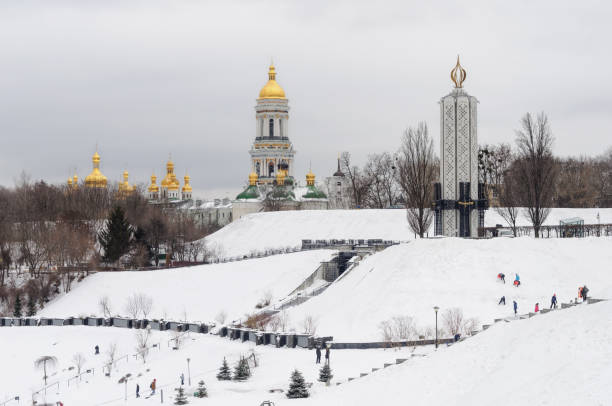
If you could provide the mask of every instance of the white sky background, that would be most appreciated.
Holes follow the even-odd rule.
[[[96,142],[102,158],[102,172],[112,180],[119,180],[123,169],[129,170],[131,182],[147,182],[152,170],[160,177],[170,152],[181,179],[187,169],[197,194],[207,198],[231,196],[245,184],[250,167],[248,151],[255,135],[254,106],[259,91],[267,80],[267,67],[272,57],[277,69],[277,78],[290,100],[289,134],[296,149],[296,177],[302,182],[310,161],[319,181],[334,171],[338,152],[348,149],[358,163],[363,163],[368,153],[397,150],[404,128],[425,119],[436,142],[439,137],[439,99],[453,88],[449,76],[458,53],[467,72],[466,90],[479,99],[479,143],[512,142],[521,116],[526,112],[547,111],[556,137],[557,155],[598,155],[611,145],[612,112],[610,3],[590,1],[409,2],[255,1],[41,1],[0,1],[0,185],[10,186],[24,169],[33,178],[62,183],[75,169],[82,179],[89,173]]]

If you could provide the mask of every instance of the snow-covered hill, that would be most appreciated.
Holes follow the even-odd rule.
[[[285,297],[317,269],[321,262],[329,259],[334,252],[329,250],[322,250],[272,256],[264,258],[219,264],[204,265],[192,267],[151,271],[119,272],[101,272],[87,278],[82,282],[74,286],[72,291],[49,304],[38,315],[42,317],[63,317],[85,315],[102,315],[98,302],[101,297],[108,296],[114,314],[127,315],[125,307],[128,298],[134,293],[145,293],[153,298],[153,306],[150,318],[161,318],[177,320],[202,321],[212,321],[219,312],[224,311],[227,315],[228,321],[242,317],[245,313],[254,311],[254,307],[267,292],[271,293],[274,300]]]
[[[438,305],[442,312],[451,307],[461,308],[466,318],[476,317],[483,323],[492,322],[494,318],[513,315],[512,301],[516,299],[521,313],[533,312],[536,301],[543,307],[549,306],[552,294],[556,293],[560,302],[567,302],[576,297],[578,287],[586,284],[594,297],[612,298],[612,280],[609,269],[612,259],[612,238],[556,239],[534,239],[525,237],[512,239],[469,240],[453,238],[418,240],[392,247],[365,259],[355,269],[334,283],[320,295],[289,311],[291,319],[297,321],[312,315],[318,322],[318,335],[333,335],[336,341],[381,341],[380,323],[394,316],[410,316],[421,328],[432,327],[435,321],[433,307]],[[516,289],[512,284],[515,272],[520,274],[522,285]],[[506,273],[507,283],[503,284],[495,278],[499,272]],[[505,296],[507,305],[501,306],[497,304],[501,296]]]
[[[299,246],[302,239],[379,239],[405,241],[415,237],[408,227],[405,210],[336,210],[271,212],[250,214],[239,219],[206,238],[207,244],[211,247],[217,247],[223,256],[231,257],[248,254],[252,251],[274,248]],[[574,217],[582,217],[586,223],[597,224],[597,216],[599,212],[601,223],[612,223],[612,209],[553,209],[545,224],[550,225],[559,225],[559,220]],[[506,225],[505,221],[492,209],[487,211],[485,218],[485,226]],[[520,215],[518,221],[518,225],[529,225],[527,219]]]
[[[612,398],[612,334],[612,302],[581,306],[510,323],[498,323],[485,332],[457,345],[438,351],[425,358],[414,358],[403,364],[382,370],[364,378],[324,391],[318,391],[316,395],[300,404],[307,405],[361,406],[378,405],[392,406],[409,404],[435,406],[461,406],[572,405],[577,404],[593,406],[609,405]]]

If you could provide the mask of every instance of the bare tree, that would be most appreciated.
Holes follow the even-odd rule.
[[[111,309],[110,300],[108,296],[101,296],[98,302],[99,308],[101,312],[105,318],[110,318],[111,316]]]
[[[369,179],[365,176],[362,173],[358,166],[353,165],[351,161],[351,156],[349,152],[343,152],[340,159],[342,171],[349,182],[349,190],[352,200],[352,208],[360,208],[364,205],[369,186]]]
[[[34,361],[35,368],[40,369],[42,368],[44,374],[43,378],[45,386],[47,385],[47,377],[48,379],[47,370],[47,365],[51,368],[55,367],[57,364],[57,358],[53,356],[41,356]]]
[[[125,310],[128,315],[133,319],[137,319],[139,312],[140,314],[140,305],[138,300],[138,296],[135,294],[133,294],[126,299]]]
[[[304,334],[314,335],[316,332],[317,327],[317,323],[314,317],[310,315],[309,315],[304,318],[302,325]]]
[[[518,153],[517,168],[517,183],[522,201],[526,209],[526,215],[533,225],[535,237],[539,237],[539,230],[550,212],[553,200],[557,175],[555,160],[552,154],[554,139],[546,114],[541,112],[535,120],[529,112],[521,120],[522,129],[516,131],[516,141]]]
[[[444,311],[442,315],[443,326],[452,336],[463,331],[465,322],[462,310],[459,308],[451,308]]]
[[[112,368],[114,365],[116,359],[117,353],[117,344],[115,343],[111,343],[108,348],[106,352],[107,359],[108,375],[110,378]]]
[[[74,353],[72,360],[77,370],[77,376],[79,376],[79,381],[80,379],[81,371],[86,361],[86,359],[82,353],[76,353],[75,355]]]
[[[395,173],[396,169],[394,158],[387,152],[379,154],[372,154],[368,156],[368,160],[363,171],[367,181],[368,186],[365,196],[365,205],[371,208],[386,208],[394,205],[397,199],[397,185]]]
[[[146,359],[149,353],[149,342],[152,333],[150,328],[146,328],[137,331],[135,335],[136,343],[136,349],[137,353],[142,359],[144,364],[146,363]]]
[[[225,311],[221,310],[215,317],[215,321],[216,321],[221,325],[223,325],[225,322],[227,318],[227,314]]]
[[[137,300],[139,307],[140,312],[144,315],[142,317],[146,319],[148,315],[151,311],[153,306],[153,298],[150,296],[143,293],[141,293],[137,295]]]
[[[423,121],[415,128],[410,127],[406,130],[402,140],[402,145],[398,154],[398,179],[405,196],[408,222],[412,230],[422,238],[428,230],[433,219],[433,213],[431,208],[433,193],[433,184],[436,180],[437,161],[434,154],[433,141],[429,136],[427,126]]]
[[[517,227],[516,223],[518,218],[520,202],[519,202],[517,179],[516,173],[514,169],[510,168],[505,171],[503,178],[503,182],[498,191],[499,206],[495,208],[496,212],[503,218],[512,229],[514,236],[517,236]]]
[[[285,331],[289,328],[289,324],[290,320],[289,315],[285,310],[283,310],[277,315],[279,323],[278,327],[280,331]]]

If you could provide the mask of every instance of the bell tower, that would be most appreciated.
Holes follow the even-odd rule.
[[[280,172],[286,177],[293,178],[294,150],[288,134],[289,107],[285,92],[276,81],[276,74],[275,67],[271,63],[268,74],[268,82],[261,90],[255,107],[256,115],[256,136],[250,151],[251,161],[251,171],[257,175],[257,184],[270,184],[274,182]]]

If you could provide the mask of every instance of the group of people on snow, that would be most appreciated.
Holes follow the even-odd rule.
[[[318,346],[316,348],[316,364],[320,364],[321,362],[321,354],[322,356],[321,348],[322,347]],[[328,365],[329,364],[330,352],[330,348],[328,347],[326,347],[325,354],[325,361]]]
[[[578,299],[582,299],[583,303],[587,300],[587,296],[589,289],[585,286],[579,287],[578,294]],[[557,309],[557,297],[555,292],[551,299],[550,309]],[[519,287],[521,283],[520,280],[520,276],[515,272],[515,279],[513,283],[514,287]],[[505,274],[501,273],[498,273],[497,278],[505,284]],[[514,314],[516,315],[518,311],[518,305],[516,301],[517,300],[513,300],[513,306]],[[504,295],[499,299],[498,305],[506,305],[506,299]],[[537,313],[541,310],[538,302],[536,302],[534,312]]]

